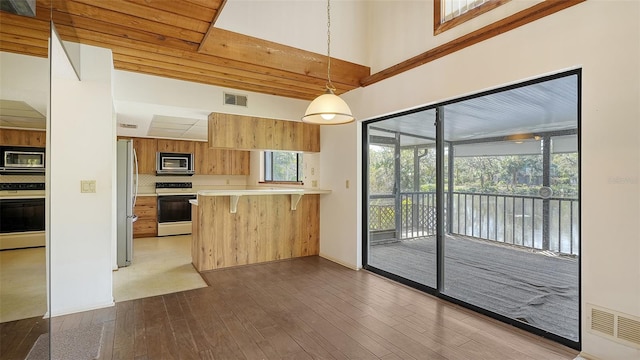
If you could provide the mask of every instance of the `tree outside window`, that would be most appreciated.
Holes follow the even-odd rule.
[[[264,151],[264,166],[265,182],[302,182],[302,154],[294,152],[274,151]]]

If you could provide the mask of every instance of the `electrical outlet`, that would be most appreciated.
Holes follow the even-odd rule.
[[[81,193],[95,193],[96,191],[96,181],[94,180],[81,180]]]
[[[346,180],[345,186],[348,190],[350,186],[350,181],[348,180]]]
[[[315,175],[315,168],[312,167],[311,170],[311,175]]]
[[[317,187],[317,180],[312,180],[312,187]]]
[[[229,185],[230,184],[230,180],[228,179],[226,179],[226,185]]]

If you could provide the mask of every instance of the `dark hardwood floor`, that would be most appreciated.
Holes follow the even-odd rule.
[[[51,325],[54,331],[100,323],[105,325],[100,359],[403,359],[573,359],[578,355],[576,351],[403,286],[365,271],[353,271],[319,257],[307,257],[297,259],[207,272],[203,274],[210,286],[206,288],[117,303],[115,307],[54,318]],[[31,346],[20,345],[37,338],[34,319],[2,324],[1,359],[24,359]]]

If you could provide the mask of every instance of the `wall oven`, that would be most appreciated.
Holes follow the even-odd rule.
[[[0,186],[0,236],[0,250],[13,249],[45,246],[45,208],[44,183],[5,183]]]
[[[0,146],[0,173],[5,174],[44,174],[45,170],[45,149],[37,147],[9,146]]]
[[[158,236],[189,234],[192,232],[191,215],[191,205],[188,200],[196,199],[196,195],[192,190],[190,181],[185,183],[156,183],[157,202],[158,208],[157,214],[158,218]]]

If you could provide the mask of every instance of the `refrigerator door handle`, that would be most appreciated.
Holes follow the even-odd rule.
[[[134,185],[133,204],[133,208],[135,208],[138,192],[138,179],[139,174],[138,163],[137,154],[135,148],[133,149],[133,153],[135,168],[135,181]]]

